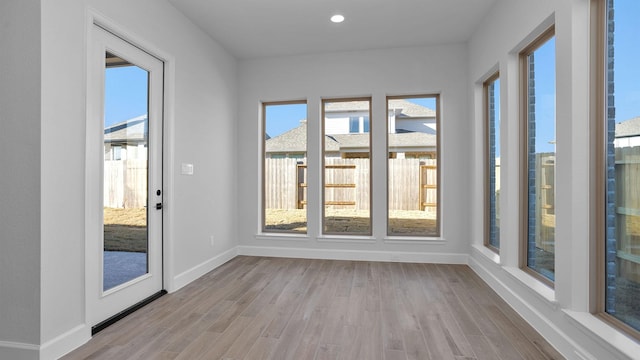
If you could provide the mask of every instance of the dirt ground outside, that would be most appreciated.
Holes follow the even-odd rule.
[[[147,252],[146,208],[129,208],[125,209],[115,208],[104,208],[104,250],[110,251]]]
[[[389,221],[391,232],[396,235],[437,236],[437,224],[435,216],[423,211],[403,211],[398,210],[390,212],[390,217]],[[360,210],[330,209],[326,210],[325,232],[330,233],[367,233],[370,229],[370,225],[369,212]],[[265,213],[265,226],[267,230],[306,232],[306,210],[302,209],[285,210],[281,209],[267,209]]]
[[[146,252],[147,248],[146,208],[104,208],[104,230],[105,250],[112,251]],[[436,236],[436,218],[422,211],[391,211],[390,225],[394,235]],[[326,223],[327,227],[326,232],[331,233],[345,232],[350,233],[365,233],[369,231],[370,222],[368,211],[342,210],[328,209]],[[266,213],[266,226],[269,230],[306,232],[306,210],[290,210],[268,209]]]

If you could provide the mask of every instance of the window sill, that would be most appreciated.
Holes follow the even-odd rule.
[[[270,241],[274,240],[297,241],[310,241],[308,234],[303,234],[281,233],[259,233],[255,235],[255,240],[270,240]]]
[[[441,237],[422,237],[400,236],[388,236],[383,239],[383,241],[388,244],[423,244],[427,245],[438,244],[442,244],[447,243],[445,239]]]
[[[486,258],[490,260],[497,265],[500,265],[500,255],[487,247],[483,245],[479,245],[475,244],[471,247],[481,254]]]
[[[564,309],[562,310],[568,319],[577,325],[580,330],[588,336],[601,343],[613,347],[630,358],[635,358],[640,352],[640,344],[635,341],[614,327],[608,324],[603,320],[592,314],[587,312],[581,312]]]
[[[374,237],[370,236],[359,236],[337,235],[322,235],[317,238],[317,242],[338,243],[357,243],[374,244],[378,241]]]
[[[503,267],[504,270],[514,278],[532,290],[533,293],[537,295],[543,300],[556,310],[559,309],[559,304],[555,297],[555,291],[539,280],[523,271],[522,269],[514,267]]]

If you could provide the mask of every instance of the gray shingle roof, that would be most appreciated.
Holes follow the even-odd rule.
[[[336,102],[329,102],[325,103],[325,112],[337,112],[358,111],[364,111],[369,110],[369,101],[338,101]]]
[[[408,132],[404,133],[394,133],[388,134],[389,147],[394,148],[415,148],[434,147],[436,144],[436,135],[419,132]],[[370,144],[370,138],[368,133],[359,133],[357,134],[343,134],[327,136],[334,138],[336,143],[340,145],[340,150],[347,150],[361,148],[368,148]]]
[[[301,125],[289,131],[265,141],[266,153],[283,153],[306,152],[306,138],[307,130],[306,123],[301,123]],[[356,134],[338,134],[325,136],[325,151],[333,152],[367,148],[370,143],[369,133],[360,133]],[[415,148],[436,147],[436,135],[419,132],[406,132],[402,133],[389,134],[389,146],[392,148]]]
[[[104,129],[104,141],[112,143],[115,142],[130,142],[128,143],[145,141],[147,129],[146,124],[147,115],[143,115],[138,117],[114,124]]]
[[[302,122],[299,126],[284,133],[266,140],[265,147],[267,153],[290,152],[306,152],[306,145],[307,129],[306,122]]]
[[[617,123],[615,127],[616,131],[616,138],[640,136],[640,117],[636,117],[631,119]]]
[[[356,133],[354,134],[338,134],[327,136],[328,137],[334,138],[339,145],[339,150],[344,150],[362,148],[368,148],[370,144],[370,138],[369,133]],[[325,140],[325,147],[327,143]]]
[[[399,118],[428,117],[435,117],[435,110],[401,99],[391,99],[389,102],[389,110],[396,110],[400,112],[395,115]],[[369,110],[369,101],[339,101],[337,102],[327,102],[325,105],[325,112],[335,112],[364,111]]]
[[[420,132],[409,132],[403,133],[388,134],[389,147],[395,147],[399,148],[404,147],[435,147],[437,142],[437,137],[436,135]]]
[[[407,101],[403,99],[393,99],[389,101],[389,110],[397,109],[401,109],[400,113],[395,116],[398,118],[429,117],[435,117],[436,115],[435,110],[428,108],[424,106]]]

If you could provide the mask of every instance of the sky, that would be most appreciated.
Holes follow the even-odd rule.
[[[495,103],[494,118],[495,116],[495,139],[496,143],[495,150],[495,157],[500,159],[500,99],[500,80],[499,78],[494,81],[494,94],[496,95],[494,99]]]
[[[535,121],[536,125],[535,138],[535,150],[537,153],[546,152],[555,152],[556,131],[556,95],[555,64],[556,42],[555,36],[546,42],[534,52],[535,80]]]
[[[147,71],[135,66],[130,66],[126,67],[116,67],[107,69],[105,79],[105,127],[120,122],[143,115],[147,113],[147,109],[148,75]]]
[[[640,14],[640,1],[636,0],[615,0],[614,7],[615,5],[614,17],[616,33],[614,39],[615,57],[615,72],[614,76],[615,90],[616,122],[619,122],[640,116],[640,67],[637,60],[640,59],[640,21],[637,19]]]
[[[640,0],[616,0],[615,22],[616,30],[620,30],[615,37],[615,81],[616,123],[640,116],[640,67],[637,62],[640,57],[640,23],[636,18],[640,11]],[[107,69],[105,89],[105,126],[146,114],[147,110],[147,72],[137,67],[120,67]],[[555,38],[536,51],[537,119],[536,152],[555,151],[555,147],[549,143],[555,140],[555,71],[553,58],[555,51]],[[267,121],[267,132],[272,138],[298,125],[299,121],[307,117],[306,105],[293,105],[268,107],[267,119],[278,119],[278,121]],[[433,102],[429,103],[415,99],[408,100],[433,108]],[[550,83],[543,79],[554,79]]]
[[[289,130],[298,126],[301,120],[305,120],[307,117],[307,104],[296,104],[276,105],[266,106],[266,117],[265,125],[267,134],[271,137],[275,137]]]

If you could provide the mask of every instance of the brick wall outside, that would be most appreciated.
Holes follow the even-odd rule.
[[[527,125],[528,129],[527,143],[527,163],[528,203],[527,215],[528,219],[527,242],[528,246],[527,253],[527,266],[536,269],[536,206],[536,148],[535,144],[536,132],[536,111],[535,107],[536,103],[535,84],[535,66],[534,55],[532,52],[528,57],[528,107],[528,121]]]
[[[606,110],[607,140],[606,146],[607,153],[606,157],[607,165],[606,204],[606,284],[606,292],[605,311],[611,314],[615,314],[615,307],[616,276],[617,272],[616,259],[617,248],[616,231],[616,196],[615,191],[616,187],[615,180],[615,150],[614,146],[615,134],[614,61],[614,31],[615,27],[614,18],[614,0],[607,0],[607,42],[606,46],[607,56],[606,72],[607,92]]]

